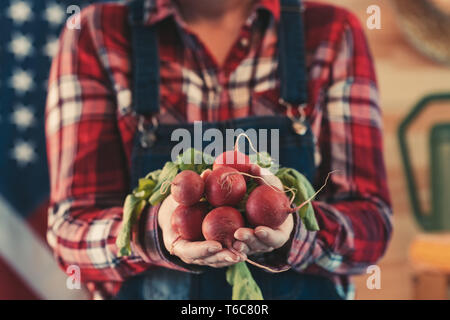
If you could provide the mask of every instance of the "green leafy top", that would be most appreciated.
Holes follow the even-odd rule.
[[[276,164],[274,160],[268,152],[258,152],[260,153],[256,153],[249,155],[250,162],[256,164],[262,168],[264,168],[268,169],[271,173],[275,174],[278,170],[279,168],[277,164]]]
[[[191,170],[199,174],[201,174],[204,170],[208,169],[212,169],[212,165],[214,161],[213,157],[207,154],[197,150],[193,148],[188,148],[185,152],[178,156],[175,162],[179,167],[181,171],[186,170]]]
[[[116,241],[119,251],[119,256],[126,256],[131,254],[131,240],[132,228],[137,222],[145,206],[160,204],[170,193],[170,184],[179,171],[190,170],[200,174],[207,169],[211,169],[214,158],[192,148],[177,157],[176,162],[167,162],[162,169],[152,171],[138,181],[138,186],[127,197],[124,204],[122,226]],[[262,152],[250,156],[251,161],[264,168],[268,168],[272,172],[282,181],[283,185],[295,191],[294,204],[298,206],[306,201],[314,195],[314,190],[307,178],[293,168],[276,168],[272,159],[268,153]],[[227,282],[232,286],[232,300],[263,300],[261,291],[251,274],[245,261],[228,267],[226,275]],[[308,203],[299,210],[299,215],[308,230],[319,230],[312,205]],[[250,193],[258,184],[253,180],[248,180],[247,185],[247,194],[239,204],[238,208],[241,212],[245,212],[245,203]]]
[[[296,170],[291,168],[281,168],[276,175],[286,187],[291,188],[295,193],[295,197],[293,202],[297,207],[306,201],[315,194],[314,189],[306,177],[302,174]],[[320,229],[317,222],[314,211],[313,207],[309,201],[299,211],[299,215],[307,230],[313,231],[317,231]]]
[[[131,254],[131,242],[132,228],[137,222],[141,213],[147,204],[154,206],[162,202],[170,193],[170,184],[177,174],[179,170],[193,170],[199,174],[207,169],[212,168],[213,158],[201,152],[191,148],[187,150],[182,154],[178,156],[176,162],[166,162],[163,168],[150,172],[143,178],[139,179],[138,186],[134,189],[132,193],[128,195],[124,203],[122,222],[122,227],[116,240],[116,244],[119,250],[119,256],[127,256]]]
[[[172,162],[167,162],[164,166],[161,172],[159,173],[157,183],[149,199],[149,203],[154,206],[160,203],[170,194],[169,189],[170,191],[170,184],[177,174],[179,166]],[[163,184],[168,186],[165,188],[163,188]]]
[[[232,300],[263,300],[263,296],[261,291],[259,287],[253,278],[250,271],[247,266],[246,262],[241,262],[228,267],[226,274],[226,279],[228,283],[232,286]]]

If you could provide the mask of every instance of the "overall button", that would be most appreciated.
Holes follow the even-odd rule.
[[[143,148],[149,148],[153,146],[157,139],[156,134],[153,132],[150,132],[142,134],[140,141]]]
[[[293,130],[294,130],[296,134],[300,135],[304,135],[307,131],[307,126],[302,121],[294,120],[292,124]]]
[[[138,131],[141,135],[140,137],[140,141],[141,147],[145,148],[149,148],[153,146],[157,139],[156,133],[155,133],[159,125],[158,121],[156,117],[152,117],[151,121],[152,123],[151,127],[148,128],[144,125],[145,121],[144,117],[140,117],[139,119],[138,126]]]
[[[249,43],[249,42],[248,38],[245,37],[241,39],[240,42],[241,46],[245,48],[248,47]]]

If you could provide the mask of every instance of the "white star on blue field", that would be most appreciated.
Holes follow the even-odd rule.
[[[101,1],[75,0],[0,0],[0,145],[0,195],[9,200],[12,205],[22,214],[26,215],[35,206],[48,196],[48,173],[46,156],[44,118],[47,84],[51,61],[58,50],[58,41],[60,33],[67,20],[71,16],[72,12],[67,13],[67,7],[77,4],[81,9],[92,3]]]

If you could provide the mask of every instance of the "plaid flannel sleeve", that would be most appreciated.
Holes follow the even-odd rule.
[[[99,27],[102,18],[99,6],[91,6],[82,12],[81,29],[66,29],[61,37],[59,52],[53,61],[49,83],[46,111],[46,126],[47,148],[51,185],[51,201],[49,213],[47,239],[54,252],[61,267],[65,269],[70,265],[80,266],[83,281],[121,281],[128,277],[141,272],[153,265],[187,271],[184,267],[173,262],[163,247],[157,224],[157,207],[149,208],[142,223],[146,225],[144,241],[133,243],[131,256],[119,257],[115,241],[121,226],[122,205],[129,186],[129,169],[117,121],[116,95],[104,63],[108,57],[101,49],[102,31]]]
[[[299,272],[311,266],[336,274],[345,275],[363,273],[369,265],[374,264],[384,253],[392,232],[391,207],[383,157],[382,134],[382,117],[378,102],[378,94],[373,63],[365,36],[358,20],[350,14],[330,70],[331,83],[326,91],[321,108],[322,113],[318,141],[322,161],[319,168],[318,185],[322,184],[329,172],[336,170],[324,191],[313,205],[320,228],[318,232],[308,232],[303,224],[297,222],[287,263]]]

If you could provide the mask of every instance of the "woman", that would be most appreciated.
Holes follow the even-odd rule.
[[[139,221],[139,231],[132,244],[133,254],[129,257],[118,257],[115,242],[121,223],[123,198],[139,178],[170,160],[171,132],[180,127],[192,132],[194,121],[203,121],[204,128],[280,129],[280,164],[303,172],[317,187],[330,171],[338,170],[321,196],[313,205],[321,231],[309,232],[300,221],[291,216],[277,231],[265,227],[238,229],[235,234],[234,248],[275,270],[290,267],[290,271],[273,274],[252,267],[252,272],[265,297],[271,299],[333,299],[352,298],[355,293],[348,276],[363,272],[384,254],[391,232],[391,211],[382,152],[381,120],[373,65],[366,41],[357,19],[346,11],[335,7],[291,0],[196,0],[136,0],[125,4],[106,4],[91,6],[82,13],[80,30],[65,30],[51,72],[47,106],[47,133],[51,183],[51,200],[48,240],[62,266],[78,265],[91,290],[107,298],[140,299],[226,299],[231,297],[230,287],[225,282],[225,267],[239,262],[241,258],[212,241],[180,242],[171,250],[175,237],[169,222],[176,203],[170,196],[159,206],[147,208]]]

